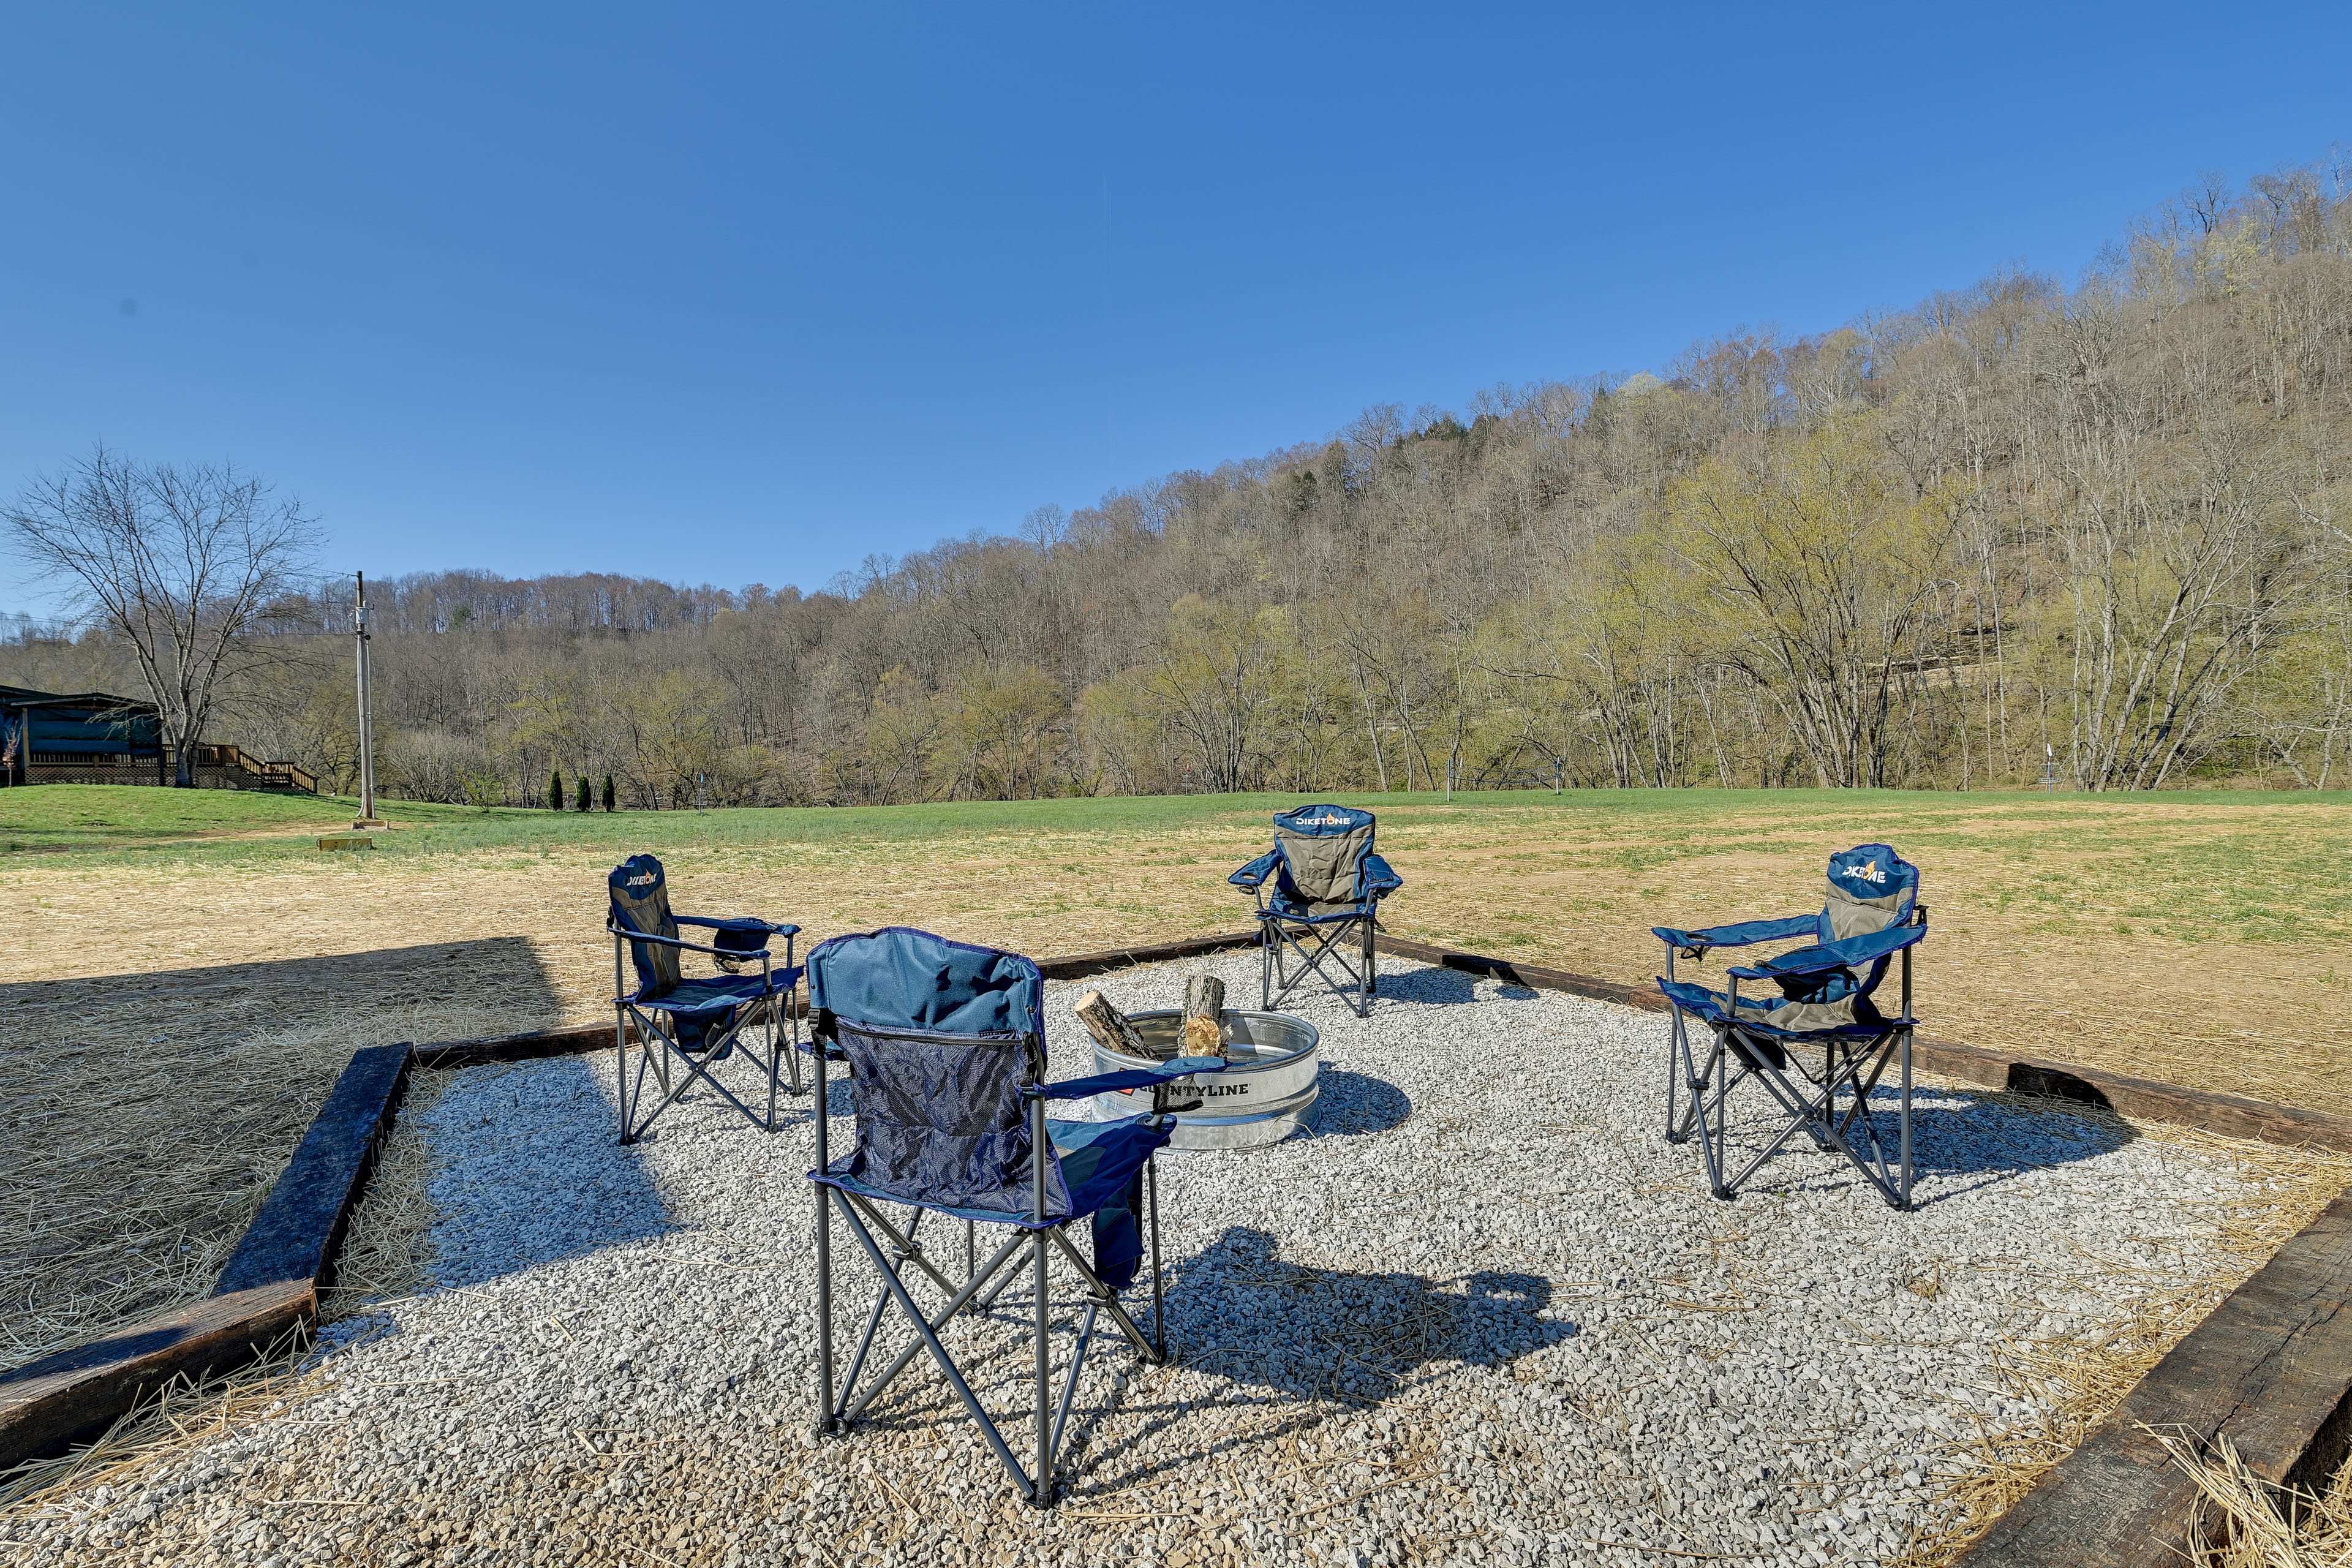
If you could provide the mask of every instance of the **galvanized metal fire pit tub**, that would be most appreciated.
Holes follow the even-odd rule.
[[[1176,1113],[1178,1127],[1168,1146],[1181,1150],[1238,1149],[1268,1145],[1318,1122],[1319,1089],[1319,1034],[1311,1023],[1285,1013],[1228,1009],[1221,1014],[1221,1033],[1231,1064],[1224,1071],[1177,1081],[1199,1090],[1202,1102],[1199,1110]],[[1181,1030],[1181,1010],[1129,1014],[1129,1020],[1147,1044],[1173,1055]],[[1110,1093],[1096,1097],[1097,1118],[1108,1120],[1135,1114],[1150,1106],[1148,1091],[1132,1094]],[[1097,1072],[1127,1071],[1145,1063],[1097,1043],[1096,1061]]]

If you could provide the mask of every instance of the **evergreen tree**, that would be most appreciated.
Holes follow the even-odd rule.
[[[548,806],[550,810],[561,812],[564,804],[564,791],[560,771],[551,772],[548,793]]]
[[[613,776],[609,773],[604,776],[602,794],[602,802],[604,810],[608,813],[614,812],[615,808],[615,789]]]
[[[580,774],[577,779],[576,798],[576,810],[583,814],[592,810],[592,793],[590,782],[585,774]]]

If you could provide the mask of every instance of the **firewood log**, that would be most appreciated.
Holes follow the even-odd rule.
[[[1193,974],[1187,979],[1182,1015],[1182,1054],[1189,1056],[1223,1056],[1227,1055],[1223,1039],[1221,1020],[1226,989],[1223,982],[1213,974]]]
[[[1089,990],[1078,999],[1074,1010],[1098,1044],[1110,1050],[1129,1056],[1150,1059],[1164,1059],[1169,1053],[1153,1051],[1132,1025],[1098,990]]]

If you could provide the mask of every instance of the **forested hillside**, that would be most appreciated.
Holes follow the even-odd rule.
[[[2140,790],[2224,777],[2343,786],[2352,668],[2352,199],[2334,172],[2309,169],[2192,193],[2126,237],[2078,289],[2015,273],[1815,339],[1737,333],[1631,381],[1496,389],[1460,412],[1374,407],[1334,438],[1115,492],[1092,509],[1033,512],[1014,536],[955,540],[815,591],[674,587],[646,579],[430,574],[374,586],[383,779],[388,793],[441,800],[542,800],[550,771],[616,777],[623,804],[883,802],[1109,792],[1427,787],[1498,769],[1559,769],[1570,784],[1994,786],[2041,782],[2048,754],[2063,787]],[[278,606],[275,638],[292,661],[240,692],[239,741],[347,782],[355,771],[345,586]],[[25,637],[0,652],[0,681],[51,687],[131,682],[105,640]]]

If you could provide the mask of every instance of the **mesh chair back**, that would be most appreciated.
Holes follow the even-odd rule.
[[[1275,816],[1276,847],[1281,858],[1280,891],[1318,913],[1360,901],[1362,862],[1373,849],[1376,820],[1373,813],[1320,803]]]
[[[1825,943],[1875,932],[1909,920],[1917,903],[1920,871],[1886,844],[1866,844],[1832,855],[1828,865],[1826,903],[1819,920],[1818,941]],[[1795,1030],[1868,1026],[1879,1018],[1869,999],[1886,973],[1890,960],[1884,957],[1866,964],[1779,980],[1786,1003],[1771,1011],[1768,1018],[1778,1027]]]
[[[632,857],[614,868],[608,879],[613,923],[624,931],[676,940],[679,931],[670,910],[663,864],[650,853]],[[629,950],[643,997],[650,999],[669,994],[680,980],[680,949],[650,942],[630,942]]]
[[[808,968],[812,1005],[820,1010],[819,1032],[836,1041],[850,1068],[856,1103],[856,1145],[830,1173],[898,1202],[1015,1215],[1032,1212],[1036,1154],[1023,1088],[1044,1081],[1046,1063],[1041,1027],[1042,974],[1025,957],[953,942],[906,927],[832,938],[813,951]],[[1057,1161],[1046,1159],[1046,1216],[1069,1213],[1070,1200]]]

